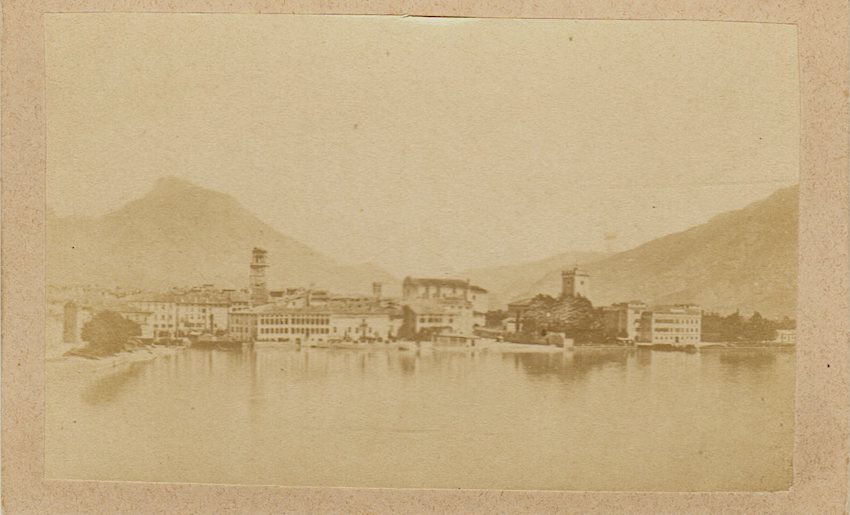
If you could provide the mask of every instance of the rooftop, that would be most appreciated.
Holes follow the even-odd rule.
[[[315,314],[338,315],[367,315],[371,314],[378,315],[391,315],[395,313],[396,309],[382,305],[376,304],[371,305],[359,303],[355,304],[331,302],[331,303],[314,306],[293,308],[282,304],[267,304],[239,312],[242,313],[267,314]]]
[[[420,299],[409,302],[405,302],[405,305],[411,309],[415,313],[424,314],[458,313],[458,308],[471,309],[471,303],[465,302],[448,302],[444,299],[437,300],[431,299]]]
[[[424,286],[444,287],[465,288],[469,288],[470,290],[486,294],[487,290],[479,286],[471,284],[469,280],[454,279],[448,278],[418,278],[406,277],[403,282],[403,285]]]
[[[248,302],[250,299],[250,294],[239,291],[206,291],[204,292],[193,292],[143,293],[137,294],[124,298],[130,302],[153,302],[187,304],[220,305],[225,305],[240,302]]]

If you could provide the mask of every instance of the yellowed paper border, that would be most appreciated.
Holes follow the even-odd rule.
[[[848,140],[848,7],[840,0],[777,3],[752,0],[693,2],[610,1],[540,2],[354,0],[350,1],[236,2],[208,0],[119,2],[106,0],[48,1],[3,1],[2,94],[2,492],[5,513],[130,512],[210,513],[317,512],[394,513],[458,512],[471,513],[516,512],[633,513],[845,513],[848,484]],[[771,493],[644,493],[343,489],[100,482],[43,481],[43,382],[45,291],[44,284],[45,144],[43,14],[47,12],[112,12],[195,12],[290,13],[605,19],[673,19],[783,23],[796,25],[799,40],[801,91],[800,263],[794,485],[790,491]]]

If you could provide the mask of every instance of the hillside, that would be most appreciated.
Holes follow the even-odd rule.
[[[228,195],[208,190],[175,178],[167,177],[158,180],[147,195],[99,218],[58,218],[49,214],[47,223],[48,257],[47,275],[49,284],[84,284],[121,285],[154,288],[210,283],[230,287],[247,287],[251,248],[259,246],[269,250],[268,284],[272,287],[315,285],[341,292],[370,293],[372,281],[382,281],[388,294],[392,294],[399,281],[376,265],[343,265],[305,245],[282,234],[253,215]]]
[[[399,281],[375,264],[344,265],[282,234],[250,213],[229,195],[211,191],[174,178],[163,178],[143,197],[97,219],[59,218],[48,212],[48,284],[84,284],[119,285],[157,288],[208,283],[230,287],[246,287],[251,248],[258,245],[269,250],[269,286],[274,287],[315,285],[340,292],[369,293],[372,281],[383,281],[385,295],[398,295]],[[793,316],[796,310],[798,186],[782,189],[766,199],[716,217],[702,225],[651,241],[632,250],[612,255],[592,252],[569,252],[531,263],[474,269],[461,275],[490,290],[493,307],[503,306],[508,301],[541,293],[556,294],[560,291],[560,271],[578,264],[591,273],[591,300],[596,306],[637,298],[649,303],[695,303],[725,313],[739,309],[744,312],[757,310],[766,316]]]
[[[797,292],[798,206],[798,185],[777,191],[769,197],[744,208],[719,215],[702,225],[654,240],[638,247],[583,266],[591,275],[591,299],[595,306],[632,299],[640,299],[649,303],[696,303],[708,309],[726,313],[739,309],[743,312],[760,311],[764,316],[795,316]],[[514,299],[540,292],[554,294],[560,289],[560,270],[553,268],[523,288],[505,292],[506,297]]]

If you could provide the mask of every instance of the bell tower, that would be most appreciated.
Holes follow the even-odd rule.
[[[265,270],[268,266],[266,259],[267,251],[261,248],[255,247],[252,252],[252,257],[250,267],[250,275],[249,279],[251,299],[251,305],[259,305],[268,303],[269,299],[269,295],[266,283]]]

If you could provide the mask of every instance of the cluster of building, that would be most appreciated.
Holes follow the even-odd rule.
[[[381,283],[372,283],[372,296],[334,295],[327,291],[308,288],[269,289],[266,282],[267,252],[255,247],[251,256],[248,289],[218,289],[211,285],[165,292],[125,292],[121,295],[104,297],[79,296],[63,303],[64,341],[70,343],[80,342],[82,326],[98,312],[106,310],[114,311],[138,324],[141,330],[140,340],[176,339],[208,336],[237,341],[281,342],[352,341],[389,341],[400,337],[413,338],[423,335],[472,335],[474,328],[483,324],[488,306],[488,291],[466,280],[419,278],[404,278],[401,298],[383,298]]]
[[[702,310],[693,305],[677,305],[649,307],[640,301],[631,301],[603,307],[603,332],[605,337],[631,343],[696,344],[701,342]]]
[[[608,340],[616,339],[625,343],[682,344],[695,344],[701,342],[702,311],[696,306],[690,305],[657,306],[651,308],[641,301],[630,301],[602,307],[602,326],[604,338]],[[576,267],[562,272],[562,282],[561,293],[562,297],[587,297],[590,289],[590,274]],[[503,327],[506,332],[521,333],[523,314],[530,308],[533,298],[510,303],[507,311],[512,315],[504,321]]]
[[[139,325],[143,341],[208,336],[243,342],[387,341],[396,340],[462,339],[493,330],[485,328],[485,315],[489,308],[488,291],[466,280],[439,278],[404,278],[400,298],[384,298],[381,283],[373,283],[371,296],[335,295],[326,290],[303,288],[269,289],[266,284],[267,252],[255,247],[251,256],[248,289],[219,289],[209,284],[191,288],[175,289],[164,293],[133,290],[68,289],[53,293],[57,301],[48,307],[62,313],[64,342],[80,343],[82,326],[98,312],[108,310],[116,312]],[[694,305],[649,306],[639,300],[604,306],[601,311],[603,338],[631,344],[696,344],[702,341],[702,311]],[[587,297],[590,289],[590,274],[576,267],[561,273],[561,296]],[[534,299],[526,299],[508,304],[509,316],[496,331],[503,335],[523,333],[523,318]],[[795,331],[778,332],[777,341],[794,344]]]
[[[141,292],[137,291],[121,294],[80,295],[63,303],[63,340],[67,343],[76,343],[82,341],[82,328],[96,313],[104,311],[115,312],[139,325],[140,329],[139,339],[149,339],[176,338],[206,333],[223,335],[228,329],[230,313],[251,307],[248,292],[229,289],[217,289],[211,284],[196,287],[181,289],[176,288],[167,292]]]

